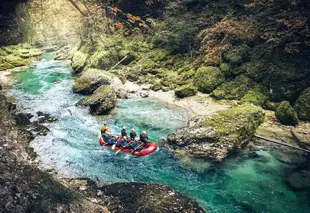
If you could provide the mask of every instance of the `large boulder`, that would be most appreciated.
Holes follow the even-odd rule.
[[[246,102],[251,103],[258,106],[264,106],[266,101],[267,101],[268,97],[265,92],[261,89],[257,87],[253,89],[248,91],[241,99],[241,102]]]
[[[85,74],[80,77],[76,79],[75,80],[73,87],[73,92],[82,94],[87,95],[91,94],[98,88],[103,85],[108,85],[111,83],[111,79],[109,76],[102,74]]]
[[[191,84],[188,84],[177,88],[175,91],[175,93],[176,97],[181,98],[192,96],[194,96],[197,92],[197,88],[195,87]]]
[[[215,67],[209,66],[207,67],[200,67],[197,71],[194,78],[194,84],[198,89],[200,91],[205,93],[209,93],[211,92],[220,84],[225,80],[224,74],[217,68]]]
[[[254,81],[247,77],[243,75],[241,75],[230,81],[224,83],[217,87],[211,94],[214,97],[218,99],[240,99],[247,94],[249,90],[254,89],[257,85]]]
[[[275,112],[276,116],[282,124],[287,125],[294,125],[294,126],[298,124],[298,119],[297,114],[293,107],[292,107],[288,101],[282,101],[277,108]]]
[[[18,49],[20,50],[16,50],[18,51],[16,52],[18,56],[20,56],[22,58],[26,59],[28,58],[41,56],[44,53],[39,49]]]
[[[244,147],[253,135],[256,129],[264,120],[265,115],[263,108],[248,103],[247,103],[222,111],[208,118],[199,118],[198,121],[191,121],[188,126],[168,135],[167,140],[167,145],[179,153],[183,153],[192,157],[196,157],[206,159],[212,161],[221,161],[226,158],[235,151]]]
[[[98,115],[105,114],[107,114],[110,110],[114,108],[116,104],[116,92],[111,86],[103,85],[96,90],[92,96],[85,98],[78,102],[78,105],[87,106],[91,107],[90,108],[91,113]]]
[[[18,56],[13,55],[9,55],[4,58],[6,62],[14,66],[14,67],[25,66],[27,63],[27,61]]]
[[[75,72],[80,72],[84,69],[88,55],[80,51],[76,51],[78,52],[75,52],[72,58],[72,66],[73,70],[77,71]]]
[[[295,108],[297,112],[298,116],[301,120],[305,120],[310,121],[310,87],[306,89],[300,94],[300,95],[296,102],[295,107]]]

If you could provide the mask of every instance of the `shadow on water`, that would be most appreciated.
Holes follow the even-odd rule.
[[[18,82],[12,90],[13,95],[19,100],[23,111],[29,112],[42,111],[57,117],[58,121],[47,126],[52,130],[46,137],[38,137],[30,144],[39,155],[43,163],[54,167],[65,176],[72,177],[88,177],[102,184],[123,181],[133,181],[166,184],[195,199],[212,212],[297,212],[310,212],[309,206],[305,209],[306,203],[305,194],[294,192],[285,185],[287,172],[293,168],[278,161],[268,151],[260,151],[257,158],[243,158],[237,157],[229,159],[223,164],[214,166],[207,163],[184,158],[176,160],[169,151],[160,146],[159,151],[151,155],[143,157],[137,157],[122,153],[115,155],[115,151],[98,146],[98,131],[102,123],[88,113],[87,109],[75,107],[75,103],[82,97],[72,93],[72,71],[68,62],[58,62],[51,59],[52,55],[46,55],[40,62],[36,62],[32,67],[25,72],[15,75]],[[132,99],[130,100],[119,100],[116,115],[107,122],[113,132],[120,132],[122,126],[138,130],[147,129],[151,139],[156,142],[161,137],[184,125],[186,121],[182,114],[175,109],[171,109],[157,102],[144,99]]]

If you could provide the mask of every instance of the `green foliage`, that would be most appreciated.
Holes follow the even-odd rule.
[[[225,79],[223,74],[218,68],[209,66],[207,67],[200,67],[197,71],[196,73],[193,81],[195,86],[197,87],[199,91],[206,93],[213,92],[211,91],[217,87],[215,86],[217,86],[223,82],[224,80]]]
[[[276,110],[276,116],[282,124],[287,125],[297,125],[298,123],[298,119],[297,114],[293,107],[292,107],[288,101],[282,101],[279,105]]]

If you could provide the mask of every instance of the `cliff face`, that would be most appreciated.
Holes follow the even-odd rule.
[[[15,12],[18,4],[25,2],[27,0],[11,0],[13,1],[8,0],[4,0],[0,2],[0,46],[14,44],[22,42],[22,39],[23,35],[21,30],[19,26],[19,21],[17,17]]]
[[[35,0],[17,0],[9,1],[5,0],[0,2],[0,19],[1,21],[0,46],[22,43],[28,43],[42,46],[57,45],[62,45],[76,42],[79,38],[81,31],[82,22],[81,20],[83,16],[69,1],[61,0],[51,0],[47,1]]]

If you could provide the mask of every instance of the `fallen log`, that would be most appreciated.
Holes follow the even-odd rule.
[[[280,141],[275,139],[269,138],[259,135],[255,133],[254,136],[257,138],[261,139],[274,143],[285,146],[291,148],[301,151],[308,153],[310,153],[310,151],[302,148],[298,147],[285,143],[284,143]]]

